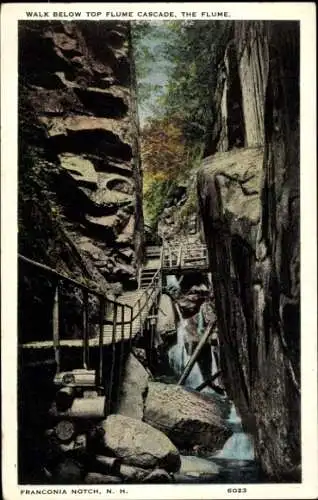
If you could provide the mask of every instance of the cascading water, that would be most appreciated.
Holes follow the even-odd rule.
[[[169,363],[171,367],[175,374],[179,377],[181,376],[183,372],[185,367],[190,359],[190,356],[187,352],[185,345],[185,340],[187,324],[187,320],[182,317],[178,307],[176,307],[179,314],[179,323],[177,329],[177,343],[173,346],[171,348],[168,353],[169,359]],[[195,388],[203,383],[203,379],[198,363],[195,363],[190,373],[185,382],[185,387]]]
[[[177,329],[177,341],[175,345],[171,347],[168,352],[169,364],[175,374],[178,378],[183,374],[184,369],[191,357],[186,348],[187,331],[188,321],[182,317],[180,310],[177,304],[175,305],[179,318]],[[204,380],[198,363],[196,361],[190,373],[186,379],[184,385],[189,388],[195,389],[204,382]],[[218,370],[215,354],[213,348],[211,348],[211,356],[212,360],[211,373],[212,377]],[[176,288],[180,286],[175,276],[168,276],[167,282],[168,286]],[[199,312],[198,331],[199,336],[203,335],[203,316],[201,311]],[[209,387],[205,387],[202,392],[214,394],[214,391]]]
[[[236,411],[234,404],[231,402],[231,409],[226,422],[233,432],[232,436],[229,438],[222,449],[209,458],[212,460],[217,460],[218,463],[222,463],[225,473],[232,477],[237,475],[236,467],[242,469],[250,468],[254,463],[254,449],[252,436],[243,432],[241,420]],[[188,353],[186,347],[188,321],[182,317],[180,310],[176,304],[176,308],[179,316],[179,321],[177,329],[177,341],[175,345],[171,347],[168,353],[169,361],[170,366],[176,375],[180,377],[191,356]],[[196,362],[193,367],[185,382],[186,387],[194,389],[204,382],[202,374],[198,363]],[[211,377],[219,370],[213,345],[211,348],[211,357],[212,361],[211,370]],[[167,280],[167,285],[176,291],[180,289],[179,283],[175,276],[169,276]],[[201,312],[198,322],[198,335],[201,336],[203,332],[203,316]],[[210,388],[206,388],[202,391],[208,393],[213,397],[221,398]],[[244,468],[242,465],[243,461],[245,464]],[[233,463],[238,465],[228,465]],[[217,378],[214,382],[218,383]],[[234,467],[234,474],[233,472],[232,467]]]
[[[230,414],[227,420],[228,426],[233,430],[233,434],[226,442],[222,450],[221,450],[214,455],[215,458],[223,459],[238,460],[254,460],[254,447],[252,437],[251,435],[243,432],[242,424],[240,418],[237,414],[234,404],[232,402]]]

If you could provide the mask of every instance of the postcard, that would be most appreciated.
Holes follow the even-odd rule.
[[[315,125],[315,5],[310,3],[49,3],[4,4],[1,17],[2,111],[1,229],[2,233],[2,475],[4,498],[112,499],[317,498],[317,471],[316,188]]]

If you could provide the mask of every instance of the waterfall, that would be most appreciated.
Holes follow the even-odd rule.
[[[228,460],[254,461],[254,448],[252,436],[243,431],[241,419],[232,401],[230,411],[226,422],[228,426],[233,432],[232,436],[227,440],[223,448],[214,454],[211,459],[215,458],[219,459]],[[188,320],[183,318],[180,309],[176,303],[176,308],[179,318],[177,330],[177,342],[168,350],[169,363],[176,376],[180,377],[191,356],[187,353],[186,346]],[[194,389],[204,382],[202,374],[198,363],[196,362],[193,367],[185,382],[186,387]],[[213,376],[219,369],[216,356],[215,346],[211,346],[211,375]],[[178,292],[180,289],[180,284],[175,276],[167,276],[167,285],[170,289]],[[204,330],[204,318],[201,310],[198,317],[198,335],[201,336]],[[214,397],[221,397],[208,387],[202,391],[210,394]],[[214,381],[218,385],[218,378]]]
[[[169,349],[168,354],[169,362],[170,366],[178,378],[182,375],[184,369],[191,357],[188,353],[185,346],[186,342],[188,321],[184,318],[183,318],[178,304],[175,304],[179,319],[177,330],[177,343]],[[185,386],[194,389],[204,382],[203,377],[198,362],[196,362],[193,367],[185,382]],[[212,361],[211,374],[212,375],[218,371],[218,368],[212,346],[211,348]],[[168,286],[174,287],[179,286],[179,284],[175,276],[168,276],[167,279]],[[203,333],[203,315],[201,311],[199,317],[198,331],[199,335]],[[202,392],[215,394],[213,390],[209,387],[205,387]]]
[[[251,435],[243,432],[241,420],[236,411],[234,404],[231,404],[231,409],[227,422],[230,428],[232,428],[233,432],[232,436],[227,440],[222,450],[218,452],[213,456],[214,458],[236,460],[254,460],[254,447],[253,440]]]
[[[179,294],[180,290],[180,284],[176,276],[174,275],[168,275],[166,279],[167,286],[166,284],[167,289],[172,296],[176,296]]]
[[[187,329],[187,320],[182,317],[178,306],[176,306],[177,311],[179,316],[179,323],[177,329],[177,343],[171,347],[168,353],[169,361],[170,366],[178,377],[181,376],[190,358],[190,356],[187,352],[185,345],[185,340]],[[198,363],[195,363],[190,373],[185,382],[185,387],[195,388],[203,383],[203,378]]]

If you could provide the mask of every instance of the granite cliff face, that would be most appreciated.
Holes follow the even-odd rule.
[[[237,23],[235,34],[237,51],[232,82],[239,75],[240,88],[236,95],[241,97],[236,104],[243,117],[239,140],[236,145],[228,140],[232,133],[231,108],[225,105],[222,109],[228,113],[225,121],[223,113],[217,123],[224,125],[223,142],[215,143],[216,154],[205,159],[198,176],[198,194],[211,266],[222,358],[222,366],[227,393],[235,402],[242,416],[244,426],[255,435],[256,451],[264,471],[273,478],[300,479],[300,307],[299,178],[299,35],[297,22],[272,23]],[[227,83],[223,89],[223,101],[228,88]]]
[[[135,287],[137,269],[142,256],[143,238],[143,224],[139,146],[137,138],[138,117],[136,113],[134,69],[132,65],[130,33],[129,23],[113,22],[28,22],[20,22],[19,30],[19,252],[27,256],[108,292],[119,293],[123,286],[128,288]],[[37,284],[24,282],[21,293],[33,288]],[[41,288],[35,294],[43,295]]]
[[[228,31],[227,44],[217,70],[216,87],[212,106],[216,109],[212,133],[206,144],[206,154],[212,154],[216,151],[227,151],[235,147],[256,147],[264,144],[264,102],[269,60],[266,23],[254,21],[233,22],[232,29]]]

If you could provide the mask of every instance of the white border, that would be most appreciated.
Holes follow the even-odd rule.
[[[302,451],[303,483],[290,485],[282,484],[246,485],[247,494],[227,494],[227,485],[144,485],[111,486],[112,493],[107,493],[107,487],[98,486],[99,494],[71,494],[72,486],[60,487],[66,494],[54,494],[55,498],[104,498],[149,499],[176,498],[189,499],[200,498],[204,499],[233,497],[238,498],[283,499],[316,498],[318,494],[317,473],[318,469],[317,450],[317,326],[316,205],[316,118],[315,7],[315,3],[194,3],[119,3],[70,3],[66,4],[48,3],[3,4],[1,19],[1,100],[2,148],[1,195],[2,261],[1,275],[2,283],[2,313],[1,317],[2,349],[2,472],[4,499],[11,500],[24,496],[21,491],[27,487],[17,485],[17,420],[16,416],[17,398],[17,367],[16,344],[17,321],[16,317],[17,303],[17,145],[17,20],[27,19],[26,11],[49,12],[49,19],[53,19],[53,12],[68,13],[78,11],[82,13],[80,19],[91,19],[86,12],[101,12],[100,20],[110,19],[105,12],[131,12],[132,16],[126,19],[143,20],[137,12],[175,12],[175,19],[183,19],[181,12],[197,12],[197,19],[206,19],[201,12],[221,12],[229,14],[218,19],[297,20],[301,20],[301,292],[302,296],[301,311],[302,347],[301,351],[302,389]],[[58,16],[54,19],[74,20],[74,18]],[[129,493],[120,493],[124,489]]]

